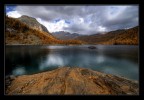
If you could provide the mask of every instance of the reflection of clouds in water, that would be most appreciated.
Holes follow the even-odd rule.
[[[105,57],[102,55],[100,55],[96,57],[96,62],[99,63],[103,63],[105,61]]]
[[[39,67],[40,70],[42,70],[48,67],[55,66],[63,66],[64,64],[64,62],[62,58],[58,55],[53,54],[49,54],[46,59],[45,62],[42,62]]]
[[[47,46],[48,49],[60,49],[67,48],[67,46]],[[44,48],[46,48],[45,46]]]
[[[26,71],[24,67],[19,67],[15,68],[12,72],[13,75],[22,75],[26,73]]]
[[[101,70],[108,73],[118,74],[123,73],[120,71],[123,71],[124,72],[122,67],[126,66],[125,65],[124,62],[123,64],[121,60],[117,60],[110,57],[108,57],[105,63],[108,63],[104,65]]]
[[[81,67],[89,67],[90,63],[90,62],[94,62],[91,60],[95,60],[93,59],[91,59],[90,56],[85,54],[86,55],[81,55],[78,57],[80,62],[79,64],[78,62],[78,66]]]
[[[116,75],[124,76],[129,78],[132,79],[137,79],[138,77],[139,70],[138,69],[136,66],[138,66],[136,64],[127,60],[118,60],[109,58],[109,65],[107,65],[103,66],[101,70],[104,72]],[[129,73],[133,73],[134,74],[129,74]]]
[[[111,66],[105,66],[105,69],[104,67],[103,72],[109,73],[110,74],[121,75],[121,72],[119,70],[115,70],[117,69]]]
[[[95,67],[99,67],[97,66],[96,65],[98,65],[104,63],[106,58],[104,57],[106,56],[101,55],[97,55],[93,56],[89,55],[81,55],[79,58],[80,62],[79,65],[80,67],[84,67],[89,68],[90,66],[94,66],[95,65]]]

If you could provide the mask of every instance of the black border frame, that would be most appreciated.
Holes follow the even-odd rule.
[[[142,61],[143,59],[144,53],[143,46],[144,36],[143,32],[144,26],[144,21],[142,15],[142,1],[140,5],[140,0],[101,0],[97,1],[91,0],[92,1],[88,0],[75,0],[77,1],[71,0],[73,1],[67,0],[68,1],[64,0],[54,0],[56,1],[51,0],[45,1],[47,0],[43,0],[37,1],[39,0],[32,2],[34,1],[29,2],[31,1],[13,0],[4,0],[6,1],[2,1],[0,5],[1,15],[1,24],[4,24],[0,26],[2,27],[1,28],[0,41],[1,44],[0,45],[0,51],[1,55],[0,58],[1,56],[0,65],[0,69],[1,67],[0,72],[1,70],[0,75],[0,81],[3,82],[2,85],[0,82],[0,94],[6,96],[3,90],[4,90],[4,73],[5,60],[4,56],[5,58],[5,54],[4,33],[3,35],[5,27],[4,25],[5,25],[5,19],[4,21],[5,13],[5,8],[4,10],[5,4],[25,4],[23,5],[28,4],[34,5],[32,4],[43,5],[48,4],[52,4],[56,5],[54,4],[71,5],[86,5],[84,4],[93,5],[99,4],[110,5],[112,4],[117,5],[127,5],[132,4],[136,5],[135,4],[139,5],[139,33],[140,31],[139,36],[139,67],[140,65],[139,72],[139,83],[140,81],[139,86],[140,84],[139,89],[140,89],[139,92],[139,96],[144,95],[144,77],[143,77],[144,75],[142,75],[144,70],[144,62]]]

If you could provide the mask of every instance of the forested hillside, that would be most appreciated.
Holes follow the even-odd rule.
[[[137,45],[138,43],[138,34],[139,30],[137,29],[139,28],[137,25],[136,27],[125,30],[122,30],[112,31],[105,34],[96,34],[88,36],[81,36],[75,39],[80,40],[84,42],[87,42],[89,44],[112,44],[116,45],[120,44],[129,45]]]
[[[20,21],[17,19],[11,18],[6,16],[5,21],[5,27],[6,25],[5,34],[5,38],[6,38],[5,40],[6,44],[13,45],[28,44],[40,45],[47,44],[81,44],[81,41],[75,40],[70,40],[64,41],[56,39],[56,38],[49,33],[42,31],[37,30],[30,27],[24,23]]]

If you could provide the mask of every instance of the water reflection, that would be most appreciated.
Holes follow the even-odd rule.
[[[6,71],[6,75],[9,74],[19,75],[26,74],[30,74],[37,73],[43,71],[55,69],[55,68],[65,66],[69,66],[71,67],[76,66],[81,67],[88,68],[99,71],[112,74],[119,75],[132,79],[138,80],[138,47],[134,46],[107,46],[97,46],[97,49],[93,50],[87,48],[87,46],[37,46],[16,46],[12,47],[6,47],[6,65],[5,69]]]
[[[12,72],[13,75],[21,75],[26,74],[26,72],[25,67],[19,66],[15,68]]]
[[[96,57],[97,64],[98,63],[103,63],[105,59],[104,56],[101,55],[101,56]]]
[[[54,67],[59,66],[64,66],[64,62],[63,58],[59,55],[54,54],[50,54],[46,56],[48,57],[43,61],[41,63],[39,67],[40,70],[43,70],[48,68],[49,67],[56,66]]]

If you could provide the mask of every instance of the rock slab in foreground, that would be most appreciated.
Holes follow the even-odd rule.
[[[25,94],[29,94],[48,95],[52,94],[57,95],[64,95],[62,94],[68,95],[66,94],[75,95],[110,95],[108,94],[117,95],[121,94],[138,95],[139,93],[139,87],[137,82],[112,75],[99,72],[88,69],[80,68],[78,68],[63,67],[52,71],[49,71],[37,74],[31,75],[27,75],[19,76],[13,80],[6,90],[6,94],[10,95]]]

